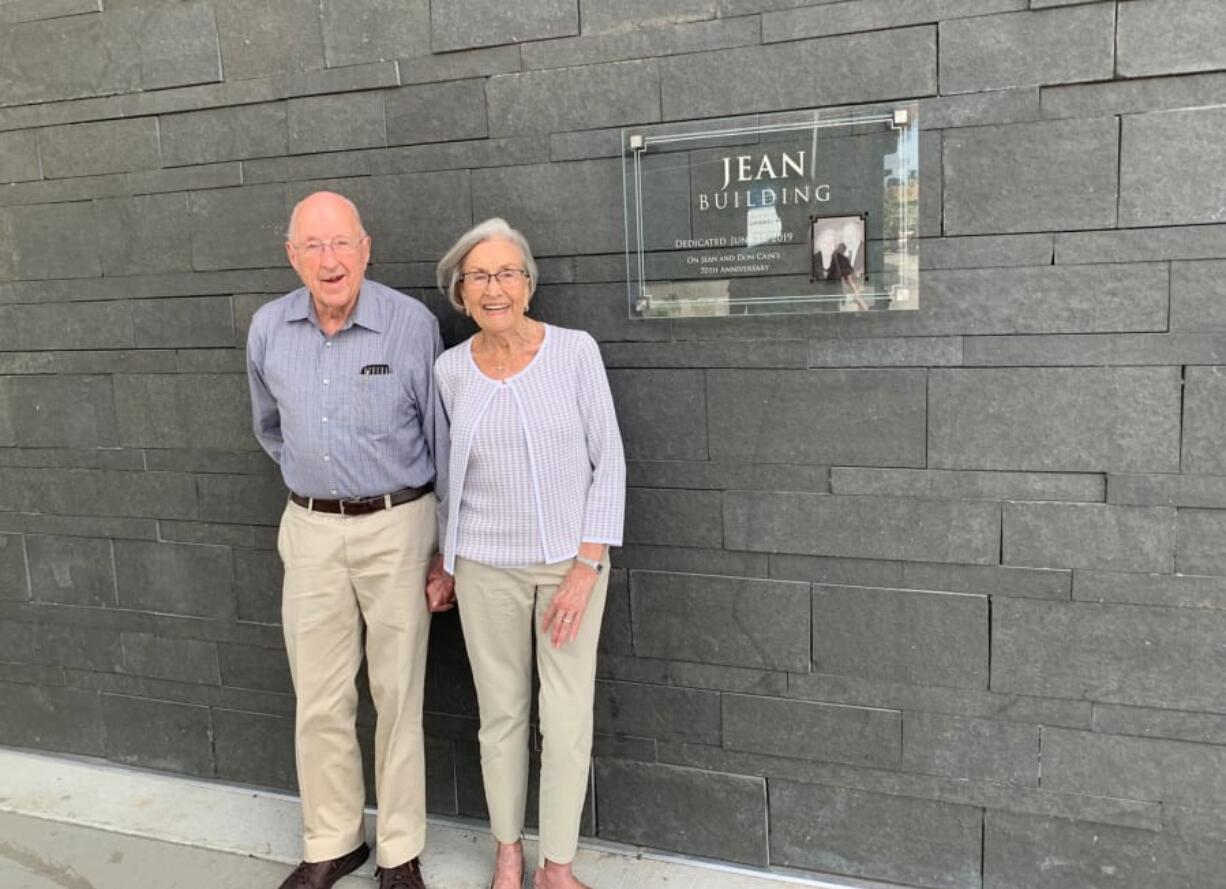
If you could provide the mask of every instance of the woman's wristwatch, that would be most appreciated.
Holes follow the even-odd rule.
[[[598,576],[603,573],[604,567],[602,562],[579,555],[576,555],[573,560],[577,563],[582,564],[594,570]]]

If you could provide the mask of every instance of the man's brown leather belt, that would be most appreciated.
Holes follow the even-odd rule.
[[[328,500],[304,497],[291,492],[290,497],[292,502],[309,510],[325,513],[349,516],[357,516],[376,512],[416,500],[432,491],[432,485],[402,489],[393,493],[366,498],[343,500]]]

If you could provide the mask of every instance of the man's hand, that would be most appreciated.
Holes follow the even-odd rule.
[[[427,575],[425,591],[429,612],[440,612],[451,610],[455,605],[454,580],[453,576],[445,571],[443,564],[443,556],[436,553],[432,560]]]

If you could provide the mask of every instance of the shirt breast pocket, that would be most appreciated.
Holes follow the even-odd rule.
[[[353,425],[362,434],[373,437],[384,437],[392,433],[403,410],[401,386],[397,378],[392,374],[361,375],[355,389],[353,409]]]

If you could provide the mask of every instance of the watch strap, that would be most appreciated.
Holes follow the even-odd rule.
[[[603,574],[604,567],[603,563],[593,559],[591,559],[581,555],[577,555],[573,558],[575,562],[582,564],[592,569],[599,575]]]

